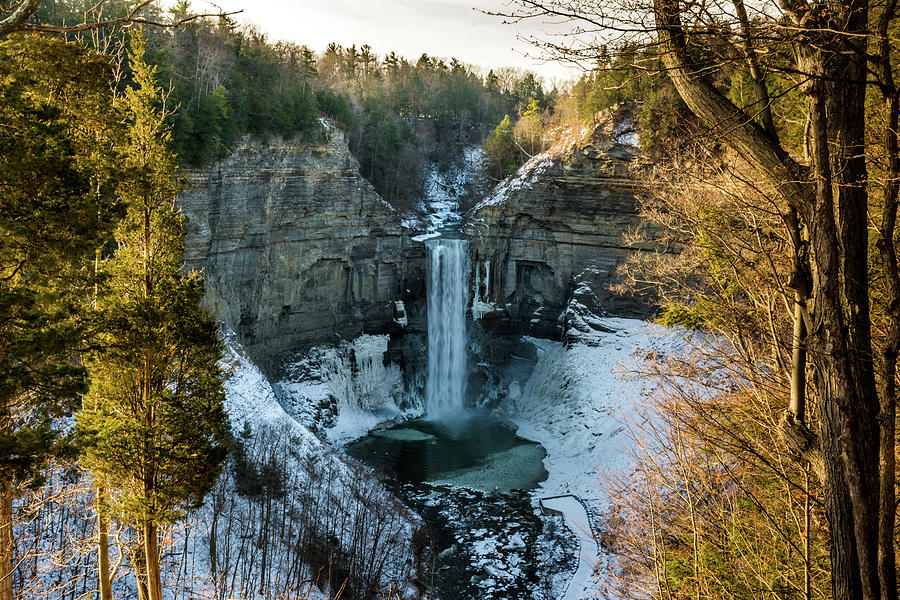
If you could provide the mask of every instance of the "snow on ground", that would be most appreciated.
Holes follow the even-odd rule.
[[[588,128],[579,126],[567,126],[554,129],[547,134],[547,138],[553,140],[552,144],[547,150],[532,157],[521,166],[516,173],[498,183],[486,197],[475,205],[470,214],[475,212],[485,207],[503,204],[509,197],[512,192],[522,189],[530,189],[537,179],[541,175],[556,163],[564,155],[583,142],[591,132]]]
[[[322,529],[318,534],[347,550],[372,546],[372,557],[381,535],[392,540],[391,551],[384,551],[384,568],[381,575],[383,585],[401,584],[408,575],[408,558],[413,528],[418,526],[418,518],[397,506],[393,498],[366,469],[346,462],[342,455],[334,452],[312,432],[284,410],[271,384],[261,371],[246,355],[232,331],[224,335],[226,350],[222,365],[228,377],[225,384],[227,409],[234,431],[242,436],[248,425],[255,438],[263,436],[263,443],[268,444],[266,436],[270,436],[276,444],[288,440],[289,450],[281,452],[285,470],[295,482],[290,489],[297,490],[324,486],[323,491],[316,491],[322,514],[335,515],[332,525],[321,520],[315,525]],[[386,345],[386,336],[362,336],[351,343],[354,358],[353,375],[344,355],[333,349],[332,361],[324,366],[324,381],[309,380],[289,382],[291,392],[321,397],[326,394],[337,397],[338,404],[345,405],[349,422],[364,421],[359,415],[365,406],[375,412],[385,409],[378,399],[385,391],[397,385],[400,371],[383,367],[382,358]],[[352,521],[385,518],[369,531]],[[382,506],[380,516],[369,516],[371,506]],[[370,427],[368,422],[359,422],[360,427]],[[299,496],[292,501],[303,501]],[[365,404],[373,400],[376,405]]]
[[[374,409],[365,409],[346,407],[341,409],[334,426],[325,430],[329,442],[341,446],[363,437],[375,429],[404,415],[404,412],[393,403]]]
[[[535,498],[573,494],[583,501],[591,516],[595,517],[608,507],[608,498],[601,486],[599,473],[627,469],[633,443],[626,431],[628,424],[640,421],[640,406],[654,391],[653,383],[628,373],[640,367],[643,356],[651,353],[666,354],[679,352],[685,345],[682,332],[674,332],[641,320],[617,318],[597,318],[598,329],[580,338],[589,343],[577,343],[568,348],[560,342],[529,338],[538,350],[537,363],[524,386],[512,382],[506,398],[497,411],[519,425],[518,435],[540,443],[548,452],[543,464],[550,475],[534,493]],[[608,557],[601,552],[594,552],[593,556],[583,557],[602,572]],[[566,598],[593,598],[589,593]],[[579,536],[584,530],[575,526],[574,533]],[[587,589],[598,589],[595,581]]]
[[[564,586],[566,579],[565,566],[577,550],[577,544],[558,533],[566,533],[564,525],[553,520],[545,523],[533,509],[530,495],[526,491],[516,490],[501,494],[453,486],[425,486],[404,486],[402,492],[411,506],[432,522],[443,522],[449,546],[440,552],[439,578],[436,582],[436,597],[445,600],[495,599],[512,600],[548,600],[557,598],[552,589],[562,589],[562,585],[552,585],[553,579],[560,579]],[[562,571],[562,578],[554,577]]]
[[[416,209],[406,211],[401,214],[401,227],[424,233],[413,238],[414,241],[423,241],[432,237],[436,237],[445,225],[457,223],[461,220],[460,210],[462,201],[479,186],[483,173],[484,152],[481,144],[471,144],[463,148],[459,158],[443,169],[433,162],[425,166],[423,196]]]
[[[514,384],[507,399],[497,410],[518,424],[520,436],[542,443],[548,453],[544,464],[551,476],[540,485],[543,495],[574,494],[585,499],[606,499],[597,482],[597,469],[612,470],[626,465],[630,441],[625,433],[626,420],[638,418],[635,410],[645,398],[653,393],[654,385],[646,380],[629,376],[628,372],[639,365],[642,355],[653,352],[666,354],[683,346],[682,334],[641,320],[618,318],[599,318],[599,323],[609,331],[595,331],[590,345],[579,343],[567,349],[561,342],[528,338],[538,348],[538,362],[523,389]]]
[[[413,237],[411,241],[422,242],[428,239],[439,237],[441,233],[435,232],[431,232],[429,233],[423,234]]]
[[[412,541],[414,529],[420,526],[419,518],[397,502],[374,477],[371,471],[339,455],[283,409],[265,375],[247,356],[233,332],[222,332],[226,351],[220,365],[225,375],[225,406],[232,424],[234,450],[201,508],[190,511],[178,525],[163,527],[163,600],[207,599],[228,597],[255,600],[274,597],[325,600],[330,596],[316,590],[317,583],[327,586],[330,570],[322,576],[318,566],[352,562],[356,573],[400,590],[403,599],[416,595],[409,582],[415,568]],[[26,517],[16,524],[16,535],[31,540],[40,551],[23,559],[23,568],[29,568],[28,587],[19,594],[24,600],[89,596],[96,581],[90,549],[95,545],[94,489],[87,473],[57,464],[48,473],[49,487],[38,489]],[[117,598],[137,598],[136,579],[122,549],[134,540],[128,527],[114,520],[110,537],[110,558],[114,565],[113,589]],[[362,366],[381,358],[365,357],[365,342],[360,347]],[[380,343],[367,340],[375,356]]]
[[[234,430],[239,432],[246,422],[255,430],[262,426],[288,427],[301,443],[303,452],[320,452],[322,444],[315,435],[290,416],[281,406],[269,381],[257,366],[248,358],[233,332],[229,331],[225,334],[226,355],[223,361],[223,369],[228,376],[225,386],[226,392],[226,408]]]
[[[461,218],[459,211],[461,201],[468,193],[467,189],[475,180],[483,168],[484,153],[480,144],[473,144],[464,148],[462,154],[462,161],[458,164],[452,164],[448,169],[439,169],[437,165],[432,163],[427,167],[425,177],[425,207],[430,224],[429,231],[433,233],[448,224],[458,222]]]
[[[420,404],[411,405],[404,390],[402,373],[397,365],[384,363],[389,335],[362,335],[353,340],[336,346],[314,347],[286,367],[286,374],[273,386],[281,405],[285,406],[292,417],[311,427],[323,426],[323,432],[329,442],[341,446],[366,435],[371,430],[404,416],[421,414]]]
[[[553,165],[554,161],[550,154],[546,152],[538,154],[531,158],[512,176],[505,179],[498,184],[489,195],[477,204],[471,211],[475,212],[485,207],[498,205],[504,203],[511,192],[525,188],[530,188],[540,175]]]
[[[628,116],[617,123],[613,131],[612,138],[616,143],[635,147],[639,147],[639,137],[634,127],[634,117]]]
[[[657,325],[633,319],[590,316],[577,321],[581,326],[569,347],[559,342],[530,338],[526,340],[537,348],[537,361],[531,373],[510,384],[505,398],[496,411],[516,424],[520,436],[539,442],[548,452],[543,464],[550,475],[532,494],[532,498],[573,494],[583,501],[589,512],[588,518],[595,518],[609,506],[600,482],[599,472],[627,469],[632,442],[625,428],[641,419],[639,408],[654,391],[654,384],[629,373],[640,367],[643,356],[677,353],[687,346],[682,332],[674,332]],[[334,422],[324,430],[330,443],[340,446],[394,419],[402,419],[413,413],[401,410],[397,394],[399,376],[382,362],[387,340],[384,336],[364,336],[343,347],[321,350],[317,360],[304,359],[304,376],[285,379],[276,384],[282,404],[288,396],[315,404],[329,398],[340,408]],[[568,516],[570,528],[581,552],[571,586],[566,576],[552,579],[556,598],[568,592],[567,600],[585,600],[601,584],[584,575],[597,566],[602,573],[608,558],[587,535],[586,518]],[[472,566],[488,573],[502,565],[493,546],[495,536],[476,537],[485,547],[475,545],[473,551],[494,561]],[[253,406],[251,410],[267,420],[282,418],[273,393],[265,391],[262,402]],[[252,379],[238,370],[234,385],[236,389],[253,388]],[[503,573],[492,573],[488,578],[511,577],[517,565],[509,564]],[[237,402],[238,414],[246,414],[242,402]]]

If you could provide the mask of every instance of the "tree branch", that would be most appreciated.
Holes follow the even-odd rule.
[[[144,0],[135,6],[123,17],[95,22],[68,26],[28,23],[26,22],[36,11],[42,0],[24,0],[17,9],[6,19],[0,23],[0,37],[18,31],[34,33],[70,34],[130,24],[141,25],[164,28],[175,28],[202,18],[213,17],[225,17],[240,14],[243,10],[225,12],[192,14],[174,21],[162,21],[141,16],[142,12],[157,0]],[[101,0],[95,7],[101,4],[106,0]]]
[[[679,93],[691,110],[703,121],[711,126],[729,125],[718,132],[718,136],[735,150],[767,181],[776,189],[781,197],[803,217],[808,217],[814,202],[813,189],[806,183],[805,170],[799,165],[747,114],[724,96],[694,64],[687,49],[686,35],[681,22],[679,0],[654,0],[654,10],[656,25],[663,61],[669,75]]]
[[[0,22],[0,37],[5,36],[12,32],[20,30],[25,23],[37,10],[42,0],[23,0],[13,11],[9,16]]]

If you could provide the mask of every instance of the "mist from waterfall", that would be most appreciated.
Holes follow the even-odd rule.
[[[425,405],[427,418],[451,423],[465,416],[466,368],[466,344],[467,340],[466,317],[469,266],[466,240],[437,237],[426,242],[429,254],[427,299],[428,311],[428,366]]]

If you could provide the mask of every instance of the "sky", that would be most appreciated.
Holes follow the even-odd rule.
[[[537,50],[525,41],[517,38],[517,34],[543,36],[553,28],[552,24],[533,21],[512,25],[503,23],[502,18],[483,14],[482,10],[503,11],[506,0],[216,0],[215,4],[226,11],[244,10],[242,14],[235,17],[239,22],[252,23],[269,34],[270,40],[283,40],[304,44],[319,52],[332,41],[345,46],[369,44],[379,56],[391,52],[415,60],[424,52],[432,56],[446,58],[455,57],[466,63],[488,68],[505,66],[526,68],[544,77],[547,83],[577,78],[581,71],[559,64],[540,60]],[[196,0],[191,4],[195,11],[215,10],[206,5],[204,0]]]

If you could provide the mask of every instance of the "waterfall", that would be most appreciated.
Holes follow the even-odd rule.
[[[425,406],[427,417],[441,421],[454,421],[465,414],[466,368],[466,320],[468,273],[467,241],[463,239],[447,239],[439,236],[426,242],[429,253],[427,301],[428,307],[428,367]]]

